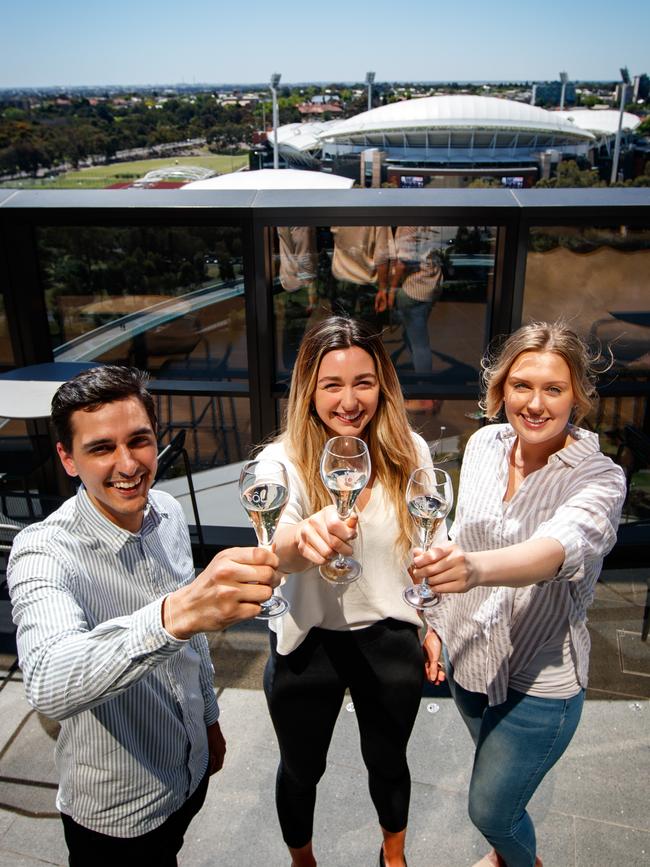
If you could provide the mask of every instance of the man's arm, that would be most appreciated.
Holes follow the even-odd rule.
[[[87,622],[85,613],[74,594],[74,575],[71,566],[48,551],[18,546],[11,560],[8,577],[16,625],[19,656],[24,675],[26,693],[31,705],[50,718],[63,719],[102,703],[126,690],[183,647],[187,639],[204,630],[217,630],[259,614],[259,604],[271,596],[271,587],[279,581],[273,573],[278,563],[276,555],[264,548],[222,551],[193,582],[164,598],[165,603],[174,596],[178,620],[165,623],[162,615],[163,597],[128,615],[111,619],[94,626]]]

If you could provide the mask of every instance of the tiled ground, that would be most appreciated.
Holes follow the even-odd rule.
[[[591,684],[581,726],[561,763],[549,775],[531,803],[545,867],[639,867],[650,864],[650,812],[646,804],[650,770],[650,645],[639,640],[647,586],[643,571],[608,572],[598,586],[590,621],[593,643]],[[212,643],[228,751],[226,767],[212,783],[205,808],[192,825],[180,862],[183,867],[280,867],[289,863],[278,831],[272,799],[277,752],[260,685],[267,644],[264,628],[255,622],[214,637]],[[450,699],[440,692],[424,696],[410,747],[413,789],[408,853],[410,867],[470,867],[486,849],[485,844],[466,818],[465,799],[471,764],[470,742]],[[0,866],[66,864],[65,848],[54,805],[56,775],[51,756],[57,727],[30,710],[24,700],[19,671],[0,682]],[[332,744],[327,772],[319,789],[315,833],[316,846],[322,867],[369,867],[376,864],[380,838],[367,791],[354,714],[342,709]],[[5,675],[13,659],[10,654],[0,657],[0,667]]]

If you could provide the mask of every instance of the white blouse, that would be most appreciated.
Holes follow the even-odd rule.
[[[312,627],[341,631],[365,628],[382,619],[393,618],[420,626],[422,622],[417,611],[403,600],[402,591],[413,583],[407,571],[410,561],[409,556],[401,556],[397,548],[398,525],[395,511],[381,484],[374,482],[369,501],[359,514],[359,535],[355,543],[355,555],[363,564],[363,573],[356,582],[340,587],[334,586],[320,576],[316,566],[288,575],[276,592],[289,602],[290,610],[287,614],[269,621],[269,627],[277,633],[277,651],[286,656],[299,645]],[[304,485],[286,451],[282,441],[277,441],[264,448],[259,457],[281,461],[287,467],[290,483],[290,498],[281,518],[281,524],[296,524],[309,516],[308,499]],[[423,466],[431,465],[431,457],[426,441],[413,432],[419,462]],[[445,528],[440,528],[439,542],[446,539]]]

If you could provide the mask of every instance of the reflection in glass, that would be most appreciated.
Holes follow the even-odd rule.
[[[275,265],[274,306],[276,345],[276,378],[285,382],[293,366],[300,339],[308,327],[332,313],[367,319],[381,331],[409,399],[409,410],[432,416],[440,410],[445,390],[478,389],[479,377],[478,362],[485,347],[486,303],[494,274],[495,227],[442,227],[336,226],[332,227],[302,227],[302,247],[296,240],[297,227],[279,227],[269,234]]]
[[[241,229],[234,227],[133,227],[44,227],[37,230],[39,262],[43,282],[55,361],[91,361],[130,364],[149,371],[156,380],[235,382],[248,387]],[[248,400],[231,397],[199,397],[187,395],[157,397],[161,437],[183,428],[188,431],[187,444],[194,468],[240,460],[250,448],[250,421]]]
[[[564,318],[596,350],[612,354],[613,365],[601,378],[600,385],[605,388],[597,409],[586,422],[600,434],[601,448],[621,460],[629,458],[628,441],[636,441],[635,432],[650,438],[650,410],[647,397],[647,384],[650,377],[650,227],[555,226],[533,228],[530,235],[523,304],[523,320]],[[624,517],[650,517],[650,481],[647,470],[640,467],[631,474],[628,500]]]

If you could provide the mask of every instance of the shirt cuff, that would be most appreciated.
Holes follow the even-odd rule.
[[[559,542],[564,549],[565,555],[563,563],[559,570],[552,580],[578,579],[584,572],[584,555],[583,542],[580,534],[575,532],[570,526],[550,522],[538,528],[531,538],[551,538]]]
[[[138,610],[131,617],[130,636],[126,643],[126,651],[131,659],[136,659],[146,656],[154,656],[158,659],[171,656],[188,643],[187,641],[175,638],[163,628],[161,611],[163,598],[161,598]]]
[[[218,721],[220,714],[220,710],[214,694],[213,692],[212,700],[205,700],[204,720],[206,727],[211,725]]]

